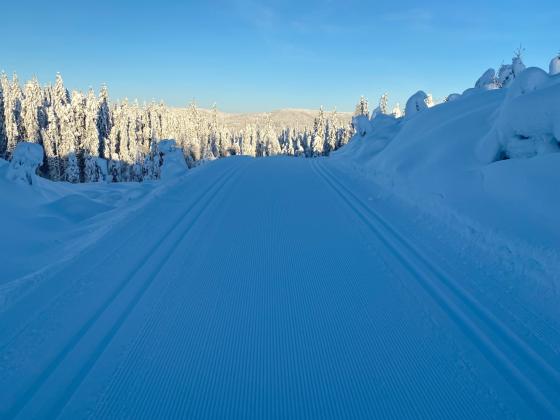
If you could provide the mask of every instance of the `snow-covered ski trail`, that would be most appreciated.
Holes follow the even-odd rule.
[[[98,246],[73,261],[0,316],[0,354],[0,418],[133,418],[351,418],[552,418],[558,415],[559,385],[557,362],[528,340],[461,284],[461,273],[450,271],[392,223],[394,215],[380,210],[351,188],[351,180],[325,160],[286,158],[257,159],[233,158],[205,164],[102,239]]]

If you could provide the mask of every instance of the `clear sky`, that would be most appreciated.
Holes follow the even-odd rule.
[[[420,89],[430,92],[437,98],[470,87],[484,70],[510,61],[513,52],[521,43],[525,49],[525,64],[544,67],[560,49],[560,5],[557,0],[537,1],[407,1],[302,0],[272,1],[241,0],[187,1],[154,0],[40,1],[2,1],[0,12],[0,68],[9,73],[16,71],[22,80],[36,75],[42,84],[53,80],[57,71],[62,73],[67,87],[81,90],[107,83],[112,98],[162,99],[170,105],[182,106],[194,99],[205,108],[215,101],[220,109],[231,112],[266,111],[281,108],[312,108],[337,106],[338,110],[352,110],[360,95],[365,94],[373,103],[386,90],[391,101],[405,102],[409,95]]]

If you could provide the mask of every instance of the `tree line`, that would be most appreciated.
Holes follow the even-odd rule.
[[[199,109],[194,102],[186,108],[167,107],[163,102],[139,103],[126,100],[110,103],[107,86],[103,86],[97,95],[92,88],[86,93],[66,89],[61,75],[57,74],[54,85],[41,86],[36,78],[27,81],[22,87],[16,74],[11,80],[3,72],[0,76],[0,156],[9,160],[18,142],[25,141],[41,144],[44,150],[44,161],[40,168],[41,175],[55,181],[92,182],[103,180],[110,182],[151,180],[158,178],[159,153],[156,146],[160,139],[174,139],[182,149],[188,166],[193,167],[203,161],[234,155],[264,156],[285,155],[310,157],[326,155],[347,143],[353,134],[352,124],[342,124],[335,111],[328,113],[321,108],[311,127],[279,127],[268,117],[234,130],[223,123],[215,106],[210,111]]]

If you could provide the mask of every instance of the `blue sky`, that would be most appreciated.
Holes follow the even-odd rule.
[[[264,111],[280,108],[317,108],[321,105],[351,111],[360,95],[364,93],[373,103],[386,90],[391,100],[403,102],[419,88],[431,92],[436,98],[470,87],[484,70],[510,61],[513,50],[523,44],[525,64],[546,67],[552,56],[560,50],[558,31],[560,7],[556,1],[427,1],[369,2],[349,0],[343,1],[255,1],[251,0],[213,1],[109,1],[83,2],[62,0],[54,2],[36,1],[3,3],[0,33],[0,68],[9,73],[16,71],[22,80],[36,75],[43,84],[53,80],[57,71],[61,72],[68,88],[81,90],[107,83],[112,98],[162,99],[170,105],[182,106],[194,99],[203,107],[216,102],[220,109],[231,112]]]

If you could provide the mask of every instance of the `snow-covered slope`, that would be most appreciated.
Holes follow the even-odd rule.
[[[349,166],[441,220],[453,225],[469,240],[475,239],[492,253],[513,254],[511,260],[522,269],[535,263],[558,283],[557,269],[560,258],[560,225],[557,218],[560,213],[559,175],[560,161],[559,145],[560,133],[560,76],[548,76],[544,71],[528,68],[507,89],[470,89],[464,95],[429,109],[424,109],[409,118],[394,119],[388,116],[371,120],[365,136],[356,135],[346,147],[334,153],[332,159],[342,166]]]

